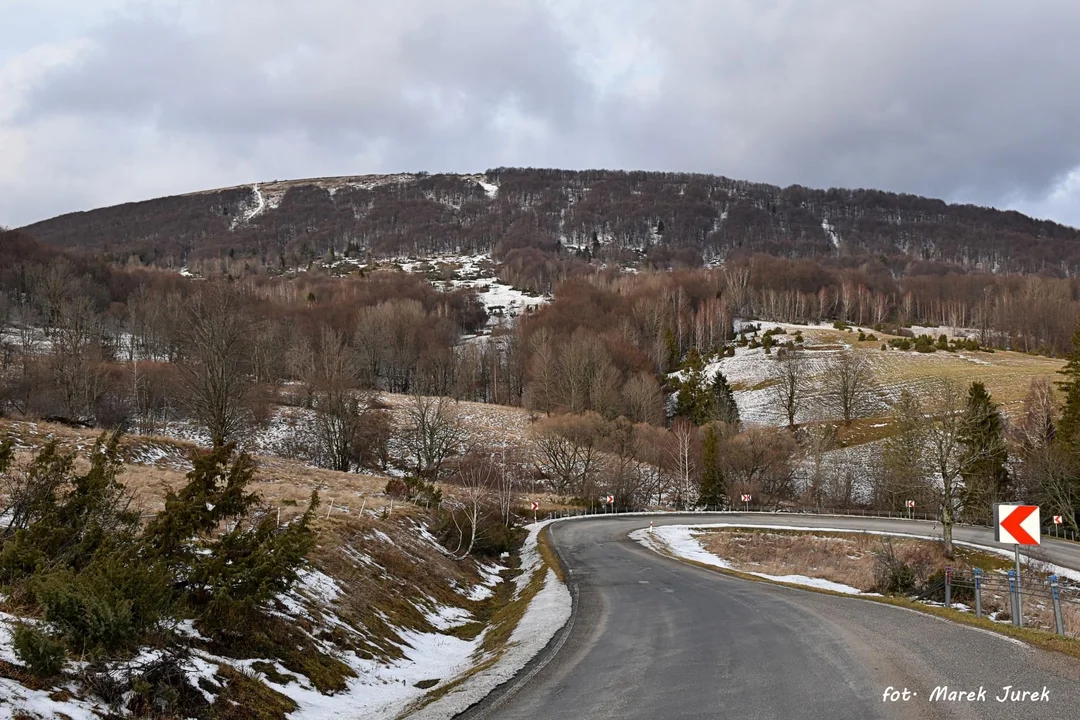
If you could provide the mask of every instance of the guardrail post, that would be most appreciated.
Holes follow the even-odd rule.
[[[952,571],[951,567],[945,567],[945,608],[951,608],[951,585]]]
[[[1064,636],[1063,619],[1060,602],[1058,582],[1058,577],[1052,574],[1049,579],[1050,583],[1052,596],[1055,619],[1056,629],[1058,635]]]
[[[1009,578],[1010,602],[1011,618],[1014,626],[1021,627],[1021,620],[1018,611],[1018,604],[1017,600],[1018,590],[1017,579],[1015,570],[1010,570],[1008,574]]]
[[[974,568],[973,572],[974,576],[975,609],[976,617],[982,618],[981,587],[981,576],[982,570],[979,568]]]

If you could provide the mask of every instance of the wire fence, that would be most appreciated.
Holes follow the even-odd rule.
[[[1080,636],[1080,586],[1029,566],[1028,571],[988,572],[975,568],[970,573],[947,567],[944,577],[924,588],[919,594],[919,599],[957,609],[974,612],[977,617],[987,617],[996,621],[1009,621],[1015,626],[1052,630],[1061,635]]]

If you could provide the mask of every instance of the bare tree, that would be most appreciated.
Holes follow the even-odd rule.
[[[100,319],[87,297],[59,298],[53,325],[52,365],[54,381],[60,391],[66,416],[74,420],[89,420],[92,416],[98,399],[103,391],[105,376],[103,365]]]
[[[730,497],[737,497],[744,493],[752,494],[763,502],[777,502],[794,497],[794,477],[792,460],[797,448],[791,434],[771,428],[755,427],[725,440],[719,454]]]
[[[962,508],[962,475],[968,466],[978,459],[963,443],[965,417],[963,411],[965,403],[962,391],[953,383],[944,380],[934,390],[935,402],[932,409],[935,419],[929,426],[927,436],[927,452],[930,466],[940,479],[940,518],[943,529],[944,555],[950,559],[954,558],[953,529],[956,519]]]
[[[1060,514],[1065,524],[1075,532],[1080,532],[1073,508],[1080,506],[1080,485],[1075,481],[1078,476],[1077,455],[1066,443],[1055,442],[1057,411],[1053,388],[1048,380],[1041,378],[1032,381],[1025,399],[1020,421],[1013,426],[1011,432],[1015,452],[1013,473],[1018,483],[1018,495],[1035,499],[1052,514]]]
[[[659,383],[651,373],[639,372],[628,379],[623,388],[622,392],[624,413],[634,422],[644,422],[652,424],[661,424],[664,418],[663,396]]]
[[[619,403],[619,375],[611,360],[610,355],[603,343],[598,337],[579,328],[561,348],[557,356],[553,399],[554,405],[575,413],[592,410],[608,417],[612,416]]]
[[[453,499],[443,502],[449,510],[451,519],[457,531],[459,539],[458,546],[454,553],[457,559],[462,560],[470,554],[475,544],[479,527],[489,509],[493,486],[498,482],[499,471],[489,458],[478,455],[474,455],[464,459],[457,467],[452,479],[458,487]],[[469,538],[466,546],[465,536]]]
[[[696,477],[697,468],[695,448],[697,429],[692,423],[685,419],[680,418],[673,426],[671,430],[671,442],[670,447],[671,463],[675,480],[674,487],[674,506],[678,509],[685,509],[693,506],[697,498],[696,488],[699,484]]]
[[[538,471],[551,482],[554,490],[560,493],[573,493],[580,497],[588,497],[592,503],[597,475],[601,469],[602,459],[599,440],[602,435],[603,420],[593,412],[575,416],[568,415],[552,417],[538,423],[534,430],[535,464]]]
[[[925,411],[919,397],[905,388],[892,406],[891,421],[893,431],[883,442],[880,470],[874,477],[873,491],[875,504],[879,507],[892,510],[904,509],[906,500],[914,501],[917,508],[928,508],[938,504],[937,491],[930,482],[933,469],[929,466],[928,445],[928,423]]]
[[[1045,377],[1032,380],[1024,402],[1020,420],[1013,428],[1014,440],[1022,451],[1044,448],[1050,445],[1054,439],[1057,411],[1053,388],[1050,382]]]
[[[873,377],[870,365],[862,354],[849,350],[838,354],[828,363],[824,378],[828,403],[833,412],[841,418],[846,425],[871,411],[873,407],[871,392]]]
[[[607,424],[605,435],[602,440],[602,446],[607,455],[603,467],[603,485],[607,492],[613,496],[617,507],[626,508],[634,508],[646,501],[646,475],[640,458],[640,435],[633,424],[623,416]]]
[[[518,447],[508,448],[504,446],[498,454],[499,464],[498,472],[495,477],[494,488],[501,520],[505,526],[510,527],[512,516],[512,510],[518,496],[518,489],[521,485],[524,474],[524,465]]]
[[[797,416],[802,406],[804,393],[808,378],[806,362],[799,351],[782,349],[778,351],[776,359],[770,365],[770,373],[774,395],[787,421],[788,427],[794,429]]]
[[[530,338],[530,358],[528,362],[528,372],[529,382],[527,392],[527,404],[531,409],[549,414],[554,405],[556,374],[556,355],[552,341],[550,331],[546,328],[540,328]]]
[[[404,416],[402,442],[413,460],[417,476],[432,480],[437,479],[446,460],[456,454],[464,454],[469,438],[469,433],[455,411],[452,400],[443,396],[438,397],[413,395],[402,410]]]
[[[837,430],[835,425],[828,423],[824,423],[806,428],[804,435],[804,444],[805,452],[810,468],[809,485],[807,489],[808,500],[812,506],[820,510],[823,506],[828,494],[828,487],[831,475],[834,470],[828,462],[828,453],[836,448]]]
[[[636,445],[642,461],[641,471],[645,485],[646,502],[662,505],[671,488],[671,474],[670,470],[672,458],[669,450],[670,444],[669,431],[665,428],[643,423],[635,425]]]
[[[207,430],[214,446],[220,446],[234,439],[250,420],[250,410],[247,406],[253,386],[249,340],[253,322],[238,296],[223,286],[211,285],[192,296],[177,318],[178,334],[184,354],[178,365],[185,400],[191,412]]]
[[[317,342],[313,344],[309,380],[314,390],[315,430],[316,454],[322,466],[341,471],[349,471],[357,455],[354,445],[361,422],[362,409],[360,400],[354,390],[357,382],[357,374],[354,355],[342,335],[333,329],[324,327]]]

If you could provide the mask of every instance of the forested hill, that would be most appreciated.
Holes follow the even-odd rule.
[[[646,258],[655,266],[692,265],[747,253],[835,259],[846,265],[871,257],[899,273],[934,271],[933,265],[998,272],[1072,274],[1080,265],[1080,230],[1016,213],[873,190],[782,188],[709,175],[610,171],[575,171],[502,168],[475,175],[400,174],[270,182],[175,196],[64,215],[23,228],[45,244],[103,254],[107,257],[175,268],[193,259],[225,256],[258,258],[265,265],[297,265],[330,252],[390,256],[441,252],[492,252],[497,260],[515,254],[601,253],[605,260],[626,263]]]

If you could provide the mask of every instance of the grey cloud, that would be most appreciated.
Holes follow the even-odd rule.
[[[500,165],[639,168],[711,172],[784,185],[877,187],[987,204],[1017,204],[1070,220],[1080,197],[1053,195],[1054,185],[1080,164],[1080,97],[1071,76],[1080,64],[1080,5],[1064,0],[1009,3],[992,0],[779,0],[579,2],[575,0],[468,0],[456,3],[410,0],[388,3],[309,0],[305,3],[241,0],[225,3],[194,1],[117,15],[93,32],[94,50],[37,81],[11,122],[27,134],[63,119],[73,134],[63,144],[87,157],[76,165],[84,204],[113,201],[145,172],[153,192],[193,190],[180,182],[212,186],[277,177],[404,170],[475,170]],[[196,157],[171,182],[155,148],[191,144]],[[119,143],[128,182],[114,183],[109,164]],[[157,141],[124,144],[124,126]],[[0,223],[15,210],[0,200]],[[52,211],[69,210],[67,195]],[[35,198],[34,213],[50,204]],[[64,164],[46,170],[63,176]]]

